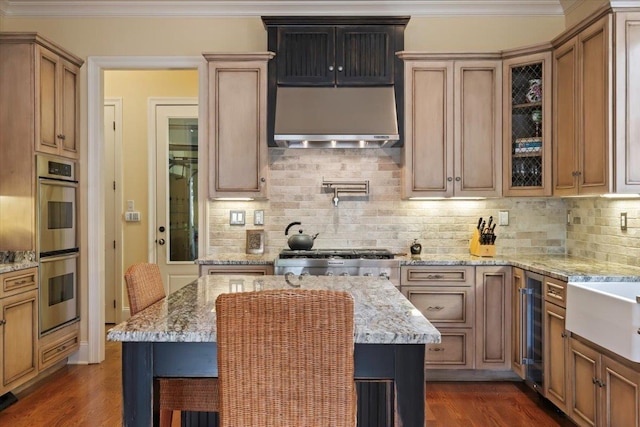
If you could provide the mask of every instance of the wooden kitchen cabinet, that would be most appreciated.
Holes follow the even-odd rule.
[[[525,379],[526,375],[525,368],[523,361],[526,357],[526,346],[524,342],[524,336],[522,328],[524,327],[523,316],[525,309],[522,297],[522,290],[526,288],[525,274],[523,270],[514,266],[512,269],[511,313],[512,324],[511,331],[511,368],[521,379]]]
[[[609,179],[611,155],[610,145],[611,141],[611,70],[612,64],[610,44],[611,15],[606,15],[554,49],[553,58],[553,112],[553,163],[554,195],[559,196],[593,194],[602,194],[611,191]]]
[[[36,86],[36,96],[39,106],[36,110],[36,139],[35,137],[36,151],[76,159],[78,158],[79,138],[79,69],[78,60],[73,61],[64,56],[38,45],[36,49],[37,55],[35,72]]]
[[[502,65],[498,55],[486,55],[487,59],[475,60],[430,54],[403,52],[399,55],[405,62],[405,133],[402,198],[441,197],[499,197],[502,191]]]
[[[36,376],[38,372],[37,358],[38,332],[38,311],[37,268],[23,270],[0,274],[3,290],[0,294],[0,377],[2,381],[0,385],[0,395],[10,391],[23,384]]]
[[[508,196],[548,196],[552,195],[551,166],[552,152],[551,145],[551,73],[551,46],[547,44],[534,49],[532,53],[518,53],[503,60],[503,78],[504,82],[503,97],[503,157],[503,195]]]
[[[268,195],[267,105],[267,63],[275,55],[269,51],[260,53],[226,54],[203,54],[208,62],[209,122],[209,198],[237,198],[266,199]]]
[[[0,33],[0,125],[0,195],[3,199],[0,226],[0,247],[4,250],[36,250],[36,215],[37,185],[35,155],[41,152],[72,158],[78,158],[78,116],[79,88],[78,71],[83,61],[54,43],[35,33]]]
[[[508,370],[510,366],[510,361],[511,289],[511,267],[503,266],[476,266],[475,271],[475,328],[476,340],[475,363],[476,369]]]
[[[605,426],[609,427],[622,426],[640,426],[640,364],[625,361],[603,349],[571,337],[569,341],[570,356],[569,365],[570,393],[568,403],[568,413],[572,420],[580,426]]]
[[[561,410],[567,413],[567,368],[569,355],[568,334],[565,328],[566,310],[566,282],[545,276],[544,281],[544,293],[545,297],[544,308],[544,396]]]
[[[273,275],[273,265],[231,265],[220,265],[200,264],[199,269],[199,276],[208,275],[223,274],[221,275],[230,274],[253,275],[261,276],[260,275]]]
[[[440,344],[426,344],[425,366],[429,369],[474,369],[474,351],[475,345],[474,324],[475,268],[466,266],[401,266],[401,292],[441,333],[442,338]]]
[[[395,46],[394,41],[395,27],[382,25],[356,26],[318,26],[283,26],[277,28],[277,84],[285,86],[330,86],[391,85],[394,81]]]

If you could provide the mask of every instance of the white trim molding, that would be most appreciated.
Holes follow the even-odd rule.
[[[559,0],[302,0],[189,0],[185,1],[171,0],[0,0],[0,11],[7,16],[56,17],[100,17],[149,16],[180,17],[250,16],[273,15],[289,16],[302,15],[352,16],[363,15],[401,15],[424,16],[463,15],[506,15],[563,16],[563,9]]]
[[[88,175],[87,229],[89,245],[87,250],[88,276],[88,311],[87,315],[88,341],[87,351],[80,354],[76,363],[101,363],[105,356],[104,291],[105,287],[104,278],[104,203],[103,142],[102,135],[104,100],[103,90],[104,82],[103,70],[114,69],[120,70],[141,69],[198,69],[199,79],[199,97],[201,104],[206,104],[207,71],[206,62],[203,56],[185,57],[109,57],[89,56],[87,60],[87,70],[88,92],[87,101],[88,121],[87,125],[88,135],[87,150],[88,154],[87,169],[93,172]],[[206,219],[206,213],[200,216],[201,227]],[[199,189],[201,198],[205,194],[206,188]],[[201,114],[206,111],[200,106],[200,117],[207,117]],[[203,125],[198,128],[206,127],[206,120],[202,120]],[[202,210],[207,208],[203,205]]]

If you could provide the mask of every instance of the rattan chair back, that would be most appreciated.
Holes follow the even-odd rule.
[[[158,265],[153,263],[137,263],[130,266],[124,275],[128,293],[130,309],[130,314],[134,315],[154,303],[160,300],[166,296],[163,284],[161,273]]]
[[[348,292],[296,289],[221,294],[216,301],[218,363],[220,390],[220,426],[225,427],[353,427],[356,423],[356,398],[354,380],[354,322],[353,299]]]

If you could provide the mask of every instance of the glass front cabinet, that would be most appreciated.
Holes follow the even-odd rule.
[[[503,153],[504,167],[503,192],[505,196],[548,196],[552,195],[551,164],[552,155],[551,144],[551,51],[515,56],[505,59],[503,63],[504,95],[503,106],[504,144]]]

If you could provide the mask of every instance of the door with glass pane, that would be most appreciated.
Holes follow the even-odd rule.
[[[156,201],[155,238],[156,258],[162,272],[167,292],[172,293],[198,277],[198,269],[194,261],[198,256],[198,107],[195,103],[191,105],[156,105]]]

